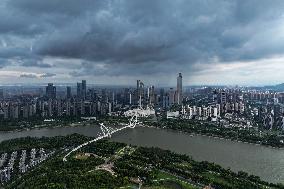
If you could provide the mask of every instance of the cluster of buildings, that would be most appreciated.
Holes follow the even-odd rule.
[[[225,114],[234,114],[243,115],[245,111],[245,105],[243,100],[243,96],[239,92],[221,89],[209,90],[204,90],[198,91],[194,93],[200,95],[198,99],[197,99],[191,104],[185,104],[177,111],[167,111],[167,118],[195,119],[200,120],[206,120],[217,121],[221,118],[225,116]]]
[[[16,96],[9,99],[5,99],[0,102],[0,118],[5,120],[37,117],[41,117],[45,118],[50,117],[75,116],[85,116],[104,115],[111,112],[113,103],[109,101],[109,96],[107,96],[106,90],[102,90],[102,94],[98,94],[94,89],[87,90],[86,80],[83,80],[82,83],[77,83],[77,91],[76,95],[72,95],[72,91],[70,86],[66,86],[66,92],[64,96],[57,96],[57,88],[51,83],[48,84],[45,89],[45,94],[41,96],[40,95],[30,96],[20,95],[22,96]]]
[[[186,105],[188,106],[182,106],[182,107],[181,111],[176,111],[175,113],[168,111],[167,114],[167,118],[175,117],[175,118],[179,117],[183,119],[190,119],[207,120],[209,119],[213,121],[217,121],[221,116],[226,114],[227,113],[234,113],[243,114],[245,110],[245,105],[241,102],[239,103],[227,103],[224,105],[220,104],[216,104],[207,106],[192,106]]]
[[[31,95],[27,94],[14,95],[5,98],[4,95],[3,90],[0,90],[0,120],[28,119],[29,118],[47,118],[69,116],[92,117],[110,114],[115,111],[118,111],[132,109],[138,107],[148,107],[147,114],[153,114],[153,109],[158,107],[168,109],[172,104],[177,104],[181,105],[183,100],[182,85],[182,74],[179,72],[177,79],[177,85],[176,90],[170,88],[167,90],[160,88],[158,93],[154,86],[145,87],[144,83],[140,80],[137,80],[137,84],[136,88],[113,88],[109,89],[92,87],[88,86],[86,80],[82,80],[82,82],[78,82],[76,86],[65,86],[65,88],[59,86],[57,87],[52,83],[48,83],[44,92],[35,93]]]
[[[284,130],[284,106],[283,104],[278,102],[276,103],[261,103],[257,102],[259,103],[255,103],[250,106],[250,112],[251,114],[259,124],[262,124],[264,128],[270,130],[274,128]]]
[[[144,117],[164,115],[168,118],[174,118],[204,120],[237,122],[243,120],[260,125],[267,129],[278,128],[284,129],[284,93],[271,91],[234,87],[229,88],[223,87],[192,87],[183,89],[182,82],[182,73],[178,73],[176,80],[176,87],[172,88],[158,88],[152,85],[146,86],[142,80],[137,80],[135,87],[122,88],[116,87],[110,88],[97,87],[87,84],[86,79],[74,85],[66,86],[56,86],[52,83],[48,83],[47,86],[38,88],[25,93],[15,87],[10,89],[9,95],[2,89],[0,89],[0,120],[12,120],[38,118],[52,119],[59,117],[94,117],[107,115],[130,116],[135,112],[139,112],[139,117]]]
[[[20,173],[24,173],[26,172],[33,167],[44,161],[55,153],[54,150],[48,153],[44,152],[46,151],[42,148],[38,150],[36,149],[32,149],[29,154],[27,154],[27,150],[22,150],[22,152],[19,158],[18,157],[18,153],[19,152],[15,151],[10,154],[10,158],[8,160],[8,153],[3,153],[0,158],[0,184],[3,183],[10,181],[13,175],[15,167],[15,163],[18,162],[18,172]]]
[[[176,104],[181,105],[183,101],[183,92],[182,79],[182,75],[180,72],[177,77],[177,85],[176,89],[172,88],[169,88],[166,92],[164,88],[160,88],[159,93],[156,92],[154,86],[150,86],[146,89],[143,82],[141,80],[137,80],[137,85],[136,89],[131,93],[130,91],[130,104],[135,104],[141,106],[145,105],[150,106],[158,106],[164,108],[169,108],[171,105]]]

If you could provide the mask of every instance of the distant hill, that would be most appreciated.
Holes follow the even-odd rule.
[[[277,91],[284,91],[284,83],[279,84],[270,86],[266,86],[263,88],[268,89],[269,89]]]

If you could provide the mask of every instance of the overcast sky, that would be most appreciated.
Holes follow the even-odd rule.
[[[183,72],[184,85],[205,84],[228,84],[251,85],[275,84],[284,82],[284,0],[225,0],[42,0],[0,0],[0,83],[71,82],[86,78],[88,83],[100,84],[135,84],[135,79],[141,79],[150,84],[158,85],[175,85],[178,72]]]

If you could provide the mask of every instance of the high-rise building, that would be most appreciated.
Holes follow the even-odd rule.
[[[175,97],[175,92],[173,88],[170,88],[169,93],[169,105],[175,104],[174,103],[175,99],[174,101]]]
[[[122,101],[126,104],[130,104],[129,103],[130,94],[129,96],[130,90],[127,88],[125,88],[124,91],[124,95],[123,96],[124,100]]]
[[[54,84],[52,83],[48,83],[48,86],[46,88],[46,96],[50,99],[55,99],[56,97],[56,87],[52,85]]]
[[[48,115],[49,117],[53,116],[53,101],[50,99],[49,98],[48,105]]]
[[[177,103],[180,104],[181,104],[183,99],[182,90],[182,75],[180,72],[177,78]]]
[[[71,115],[71,102],[68,100],[67,99],[66,106],[66,115],[69,116]]]
[[[155,104],[155,91],[154,86],[150,86],[149,89],[149,104]]]
[[[78,81],[77,86],[77,97],[80,99],[86,99],[87,92],[86,81],[87,80],[82,80],[82,81],[80,84]]]
[[[130,91],[129,96],[129,103],[131,106],[132,102],[132,93]]]
[[[226,104],[227,100],[227,94],[223,89],[220,94],[220,103],[222,104]]]
[[[79,83],[78,81],[77,86],[77,98],[82,98],[82,83]]]
[[[168,108],[170,105],[170,100],[169,95],[166,95],[162,96],[162,107],[164,108]]]
[[[137,94],[136,98],[137,96],[137,101],[139,105],[141,105],[144,98],[144,84],[141,80],[137,80]]]
[[[136,98],[139,105],[141,105],[143,101],[144,97],[144,84],[141,80],[137,80],[137,85],[136,94]]]
[[[0,100],[3,100],[4,98],[4,93],[3,89],[0,89]]]
[[[66,98],[68,99],[72,98],[71,87],[69,86],[67,86],[67,93]]]
[[[85,99],[86,99],[87,90],[86,81],[87,80],[82,80],[82,98]]]

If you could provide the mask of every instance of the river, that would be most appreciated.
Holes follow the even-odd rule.
[[[230,168],[235,171],[239,171],[241,170],[258,176],[265,181],[277,183],[284,183],[284,150],[274,148],[251,144],[204,136],[195,135],[193,136],[189,134],[159,129],[142,127],[139,127],[134,129],[127,129],[113,135],[111,140],[141,146],[151,147],[152,146],[171,150],[175,152],[189,155],[193,157],[193,159],[200,161],[204,160],[217,163],[226,168]],[[97,136],[100,129],[98,126],[83,126],[81,127],[69,127],[46,129],[48,128],[40,129],[35,129],[27,131],[15,132],[0,132],[0,141],[21,137],[29,136],[38,137],[45,136],[49,137],[61,135],[66,135],[74,133],[78,133],[90,136]]]

